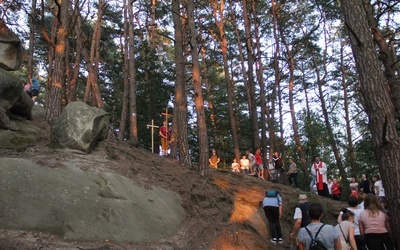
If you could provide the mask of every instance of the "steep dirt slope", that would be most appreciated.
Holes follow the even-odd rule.
[[[223,170],[212,170],[210,176],[204,177],[198,175],[196,169],[186,166],[180,166],[175,159],[162,157],[151,153],[145,150],[132,147],[126,143],[111,141],[106,142],[99,146],[95,151],[88,155],[69,150],[55,150],[47,147],[48,139],[45,135],[49,128],[45,128],[38,144],[34,147],[27,148],[24,152],[18,152],[14,150],[0,150],[0,157],[28,158],[38,163],[54,168],[68,168],[68,163],[76,162],[79,158],[79,168],[84,171],[100,171],[117,173],[133,180],[138,184],[149,189],[153,186],[158,186],[175,192],[182,197],[182,204],[187,216],[176,235],[157,242],[142,244],[132,244],[128,242],[121,244],[110,242],[106,239],[95,242],[76,242],[64,241],[62,237],[39,232],[12,231],[4,229],[0,230],[0,249],[16,249],[20,250],[31,249],[255,249],[292,249],[295,244],[288,236],[293,226],[294,222],[292,218],[298,195],[305,192],[290,187],[261,180],[257,178]],[[284,244],[271,244],[264,213],[260,205],[266,190],[272,188],[281,191],[284,201],[284,215],[282,221]],[[325,222],[333,224],[340,208],[346,204],[313,195],[307,193],[312,201],[321,202],[325,208]],[[96,164],[102,157],[117,163],[112,166]],[[41,122],[40,127],[46,126]]]

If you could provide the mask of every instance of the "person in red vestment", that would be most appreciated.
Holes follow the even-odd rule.
[[[160,141],[161,139],[162,155],[164,156],[168,156],[168,152],[170,136],[170,130],[168,129],[168,125],[166,121],[164,121],[162,126],[160,126],[159,131]]]
[[[313,164],[311,167],[311,174],[315,176],[315,183],[317,187],[317,191],[319,195],[326,197],[329,197],[329,192],[327,184],[327,165],[323,162],[321,161],[319,156],[316,156]]]

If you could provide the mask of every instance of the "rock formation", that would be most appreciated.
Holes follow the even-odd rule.
[[[8,29],[4,23],[0,18],[0,129],[16,129],[9,120],[10,115],[16,115],[20,117],[30,119],[31,117],[31,111],[33,104],[32,100],[29,97],[23,90],[23,82],[15,75],[8,71],[13,71],[18,70],[25,56],[25,51],[20,40],[12,31]]]
[[[109,115],[104,110],[94,107],[92,107],[80,101],[72,102],[67,105],[61,114],[56,120],[52,126],[51,135],[51,141],[53,145],[79,150],[88,153],[95,147],[98,142],[106,139],[107,137],[109,125]]]

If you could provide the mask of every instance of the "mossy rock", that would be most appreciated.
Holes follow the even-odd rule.
[[[30,146],[35,145],[36,141],[36,136],[41,133],[41,129],[33,125],[28,121],[13,121],[13,126],[16,130],[0,130],[0,149],[15,149],[16,151],[20,151]]]

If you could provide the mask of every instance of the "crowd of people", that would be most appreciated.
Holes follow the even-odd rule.
[[[393,249],[391,234],[390,217],[386,207],[385,191],[379,173],[372,176],[372,183],[366,174],[362,174],[360,182],[355,178],[351,178],[349,185],[348,207],[340,210],[336,225],[329,225],[322,222],[323,209],[320,203],[310,203],[306,194],[299,195],[299,203],[295,209],[293,218],[296,222],[288,238],[297,242],[297,249],[310,249],[310,245],[321,244],[327,249],[364,250]],[[290,185],[298,189],[298,170],[293,158],[289,156],[289,165],[286,170],[284,161],[277,151],[270,158],[265,160],[265,165],[261,156],[261,150],[257,149],[254,154],[248,149],[238,163],[235,158],[230,168],[234,172],[252,175],[264,180],[276,181],[285,174]],[[338,178],[329,178],[327,164],[322,161],[319,156],[316,156],[310,168],[311,178],[310,189],[312,193],[337,200],[345,200],[342,196],[342,189]],[[270,232],[271,242],[279,244],[284,242],[284,238],[280,223],[282,212],[283,198],[279,191],[270,189],[266,191],[262,204]],[[217,157],[219,163],[221,158]]]
[[[323,223],[323,209],[320,203],[309,203],[307,195],[303,194],[299,195],[298,200],[298,205],[295,209],[293,218],[295,222],[289,238],[297,243],[297,249],[311,249],[310,245],[320,244],[324,246],[324,249],[347,250],[393,250],[391,232],[390,217],[377,196],[371,193],[367,194],[361,193],[358,197],[350,196],[348,200],[349,207],[341,209],[335,226]],[[266,193],[262,203],[270,232],[271,242],[276,243],[283,243],[284,239],[281,228],[280,221],[282,214],[282,207],[283,199],[279,191],[270,189]]]
[[[256,149],[254,153],[250,150],[246,150],[245,154],[242,155],[240,160],[233,159],[230,170],[234,172],[246,174],[255,176],[263,180],[267,180],[277,182],[279,178],[283,178],[285,169],[284,166],[284,162],[281,156],[278,152],[275,152],[270,159],[264,160],[262,156],[261,149]],[[297,172],[297,166],[294,162],[292,157],[290,160],[289,170],[286,174],[291,185],[293,185],[298,189]],[[220,158],[216,150],[212,149],[209,159],[209,164],[210,168],[218,168],[218,163],[220,162]]]

